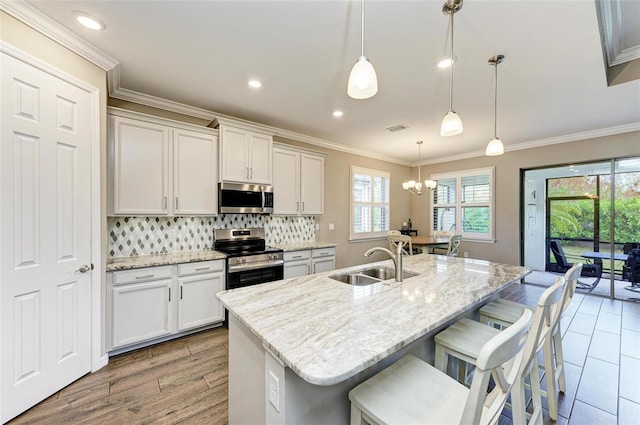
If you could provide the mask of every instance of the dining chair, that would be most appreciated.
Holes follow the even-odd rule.
[[[413,252],[412,240],[410,236],[406,235],[402,235],[399,231],[392,230],[387,232],[388,241],[389,245],[389,250],[395,253],[397,249],[397,245],[402,242],[403,246],[403,253],[410,255],[413,255],[414,251]]]
[[[550,418],[557,421],[558,409],[558,392],[564,393],[566,389],[564,363],[564,352],[562,344],[561,325],[561,315],[565,312],[572,300],[575,293],[577,282],[582,270],[582,263],[577,263],[565,273],[564,279],[566,283],[562,298],[561,313],[551,331],[551,337],[546,339],[543,348],[544,367],[547,390],[541,393],[548,401]],[[502,299],[497,299],[480,308],[480,322],[501,328],[507,327],[514,323],[524,309],[529,309],[522,304]]]
[[[449,240],[449,243],[446,249],[444,248],[434,248],[432,253],[437,254],[444,255],[452,257],[457,257],[459,253],[459,247],[461,243],[462,235],[452,235]]]
[[[543,349],[545,341],[551,338],[551,333],[561,314],[564,289],[566,285],[564,278],[559,277],[552,286],[548,288],[542,293],[534,310],[526,309],[521,309],[521,314],[525,311],[533,311],[533,317],[524,350],[524,358],[511,391],[511,403],[512,417],[514,425],[536,424],[541,425],[543,421],[540,379],[538,372],[538,355]],[[435,366],[443,372],[447,371],[448,360],[450,356],[476,366],[482,348],[487,341],[504,331],[470,319],[464,318],[435,336],[436,349],[435,353]],[[533,411],[528,422],[526,407],[525,384],[529,377]]]
[[[357,386],[348,393],[351,403],[351,425],[360,425],[363,419],[372,424],[474,424],[487,425],[496,423],[510,393],[524,358],[523,351],[525,340],[530,328],[532,314],[528,309],[513,325],[486,342],[480,351],[474,377],[470,388],[466,387],[421,359],[411,354],[405,356],[390,366]],[[496,384],[489,391],[491,376]]]

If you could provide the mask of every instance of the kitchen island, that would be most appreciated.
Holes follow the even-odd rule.
[[[347,394],[350,389],[410,351],[433,364],[433,334],[460,317],[470,315],[505,287],[519,280],[531,271],[527,268],[469,259],[422,254],[404,257],[404,270],[419,274],[400,282],[390,280],[366,286],[353,286],[334,280],[329,276],[376,266],[394,267],[390,260],[218,293],[218,297],[229,310],[229,424],[274,424],[349,423],[349,403]]]

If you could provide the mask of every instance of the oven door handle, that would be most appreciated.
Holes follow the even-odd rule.
[[[228,273],[232,273],[237,272],[249,270],[270,268],[280,266],[284,264],[284,260],[268,260],[270,261],[247,263],[249,264],[242,264],[230,266],[228,268]]]

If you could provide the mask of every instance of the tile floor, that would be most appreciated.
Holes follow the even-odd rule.
[[[581,294],[576,294],[561,321],[565,359],[567,390],[560,400],[558,424],[582,425],[587,424],[640,425],[640,303],[607,299],[600,297]],[[545,288],[532,285],[522,285],[520,291],[514,292],[515,301],[534,306],[540,294]]]

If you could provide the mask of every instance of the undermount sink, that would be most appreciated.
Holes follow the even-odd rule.
[[[395,273],[394,269],[385,267],[374,267],[376,268],[371,268],[330,276],[329,277],[333,279],[350,285],[361,286],[368,285],[395,278]],[[403,271],[403,279],[404,279],[416,276],[419,274],[413,272]]]

